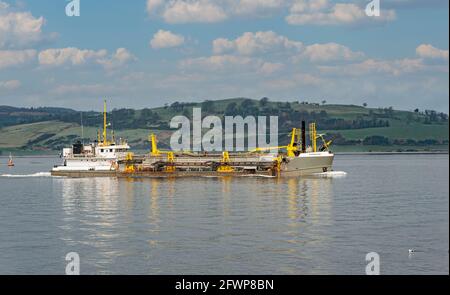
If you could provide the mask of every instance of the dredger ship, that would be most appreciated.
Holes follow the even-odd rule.
[[[69,148],[64,148],[62,154],[63,164],[54,167],[51,171],[52,176],[78,177],[127,177],[134,178],[157,177],[219,176],[247,176],[251,175],[270,176],[301,176],[332,171],[334,155],[329,149],[331,141],[326,141],[323,136],[317,133],[315,123],[309,123],[309,137],[311,145],[307,146],[306,133],[306,122],[302,121],[301,128],[292,129],[289,144],[284,146],[261,148],[246,152],[224,152],[220,153],[163,151],[158,148],[156,135],[152,134],[149,138],[151,145],[150,153],[140,155],[132,153],[128,144],[122,140],[116,142],[114,136],[110,141],[107,136],[107,112],[105,103],[103,117],[103,133],[94,143],[86,144],[78,142]],[[322,144],[319,148],[317,143],[320,138]]]

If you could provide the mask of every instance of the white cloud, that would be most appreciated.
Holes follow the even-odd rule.
[[[9,80],[7,81],[0,81],[0,90],[15,90],[19,88],[20,88],[21,84],[22,83],[18,80]],[[1,2],[0,4],[1,6]]]
[[[283,68],[283,64],[266,62],[260,59],[245,56],[223,55],[214,55],[209,57],[192,58],[183,60],[180,63],[181,69],[186,70],[213,72],[234,72],[240,74],[244,72],[254,73],[255,71],[260,74],[267,75],[273,74]]]
[[[268,11],[277,10],[285,6],[288,1],[282,0],[236,0],[231,4],[232,12],[238,15],[254,15],[257,13]]]
[[[11,10],[8,4],[0,1],[0,48],[22,48],[40,41],[43,39],[42,28],[45,22],[43,17],[36,18],[29,12],[16,12]]]
[[[168,1],[158,0],[147,0],[147,11],[150,16],[157,16],[162,17],[165,22],[173,24],[184,23],[209,23],[220,22],[235,17],[242,17],[246,16],[255,17],[260,17],[269,15],[273,12],[281,12],[289,7],[289,15],[285,18],[289,24],[296,25],[310,24],[321,25],[336,25],[362,23],[377,23],[391,21],[395,19],[396,15],[393,9],[382,10],[380,17],[370,17],[365,14],[365,5],[369,2],[357,1],[357,4],[349,2],[344,2],[332,3],[328,0],[172,0]]]
[[[104,49],[96,51],[94,50],[83,50],[72,47],[67,48],[49,49],[40,52],[38,57],[40,65],[47,66],[78,66],[90,64],[99,64],[109,70],[122,66],[136,58],[125,48],[119,48],[112,55],[108,55],[108,51]]]
[[[131,62],[136,60],[136,58],[131,52],[124,48],[118,48],[115,53],[108,57],[97,60],[97,64],[98,63],[105,67],[106,70],[111,70],[119,68]]]
[[[343,61],[348,61],[360,59],[364,57],[363,52],[356,52],[345,46],[337,43],[315,44],[307,46],[301,42],[288,39],[287,37],[279,35],[271,31],[264,32],[247,32],[234,40],[230,40],[225,38],[219,38],[213,41],[213,51],[215,55],[225,54],[229,54],[249,56],[264,54],[266,58],[271,58],[283,56],[292,57],[294,61],[298,61],[306,59],[312,62]]]
[[[178,47],[182,45],[185,41],[185,39],[183,36],[175,34],[169,31],[159,30],[158,32],[154,34],[153,38],[150,42],[150,46],[155,49],[169,48]]]
[[[436,70],[441,71],[441,69],[437,67],[425,65],[422,59],[418,59],[404,58],[406,59],[388,60],[384,60],[368,59],[363,62],[339,66],[318,66],[322,73],[328,73],[340,75],[358,76],[372,73],[387,74],[395,76],[399,76],[403,74],[411,74],[426,70]]]
[[[223,9],[219,6],[208,0],[196,0],[190,1],[177,0],[173,1],[169,1],[164,10],[162,14],[164,20],[168,23],[176,24],[181,23],[190,23],[194,22],[199,23],[210,23],[219,22],[227,19],[227,15]]]
[[[278,52],[282,51],[291,50],[295,52],[299,51],[302,47],[302,43],[300,42],[290,40],[286,37],[278,35],[270,30],[265,32],[258,32],[254,33],[250,32],[246,32],[241,36],[234,40],[230,40],[222,38],[217,39],[213,41],[213,50],[215,54],[220,54],[232,52],[244,55],[252,55],[258,53]]]
[[[172,0],[168,1],[158,0],[147,0],[146,10],[150,16],[159,16],[163,18],[165,22],[173,24],[184,23],[211,23],[220,22],[235,16],[256,16],[267,15],[267,12],[275,11],[287,6],[291,0]]]
[[[396,18],[396,14],[394,10],[382,10],[380,16],[376,17],[368,17],[365,12],[365,7],[359,6],[353,3],[338,3],[331,5],[328,0],[296,0],[291,7],[290,13],[286,18],[287,22],[292,25],[304,25],[308,24],[317,25],[346,25],[369,22],[385,22],[394,20]]]
[[[284,64],[280,63],[278,63],[264,62],[260,67],[258,72],[264,75],[270,75],[276,72],[278,72],[284,68]]]
[[[165,2],[162,0],[147,0],[147,11],[150,15],[151,14]]]
[[[313,62],[323,62],[341,60],[347,61],[356,60],[364,57],[364,53],[360,52],[354,52],[349,48],[345,46],[335,43],[327,43],[325,44],[315,44],[307,46],[303,52],[300,56],[302,58],[307,58]]]
[[[93,50],[82,50],[77,48],[71,47],[66,48],[54,49],[49,49],[39,52],[39,64],[47,66],[54,66],[71,65],[75,66],[82,65],[105,58],[107,55],[107,50],[101,50],[97,51]]]
[[[290,12],[293,13],[316,12],[326,8],[329,6],[328,0],[316,0],[314,1],[294,0],[291,7],[290,8]]]
[[[32,49],[28,50],[16,50],[18,51],[10,50],[0,50],[0,69],[11,67],[18,66],[28,63],[35,59],[37,54],[36,50],[30,50]]]
[[[416,49],[416,54],[420,57],[425,58],[436,59],[440,59],[447,60],[448,62],[449,56],[449,51],[447,50],[442,50],[432,46],[433,45],[427,44],[420,44]]]

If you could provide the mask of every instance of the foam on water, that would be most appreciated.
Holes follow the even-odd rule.
[[[244,175],[244,176],[249,177],[253,177],[268,178],[276,178],[277,176],[268,175],[260,174],[256,174],[252,175]]]
[[[346,172],[342,171],[327,171],[329,172],[325,172],[313,174],[316,176],[328,178],[339,178],[344,177],[348,174]]]
[[[18,175],[10,174],[4,174],[0,175],[0,177],[9,178],[24,178],[41,177],[51,177],[51,173],[49,172],[36,172],[38,173],[30,174],[26,174],[22,175],[16,174]]]

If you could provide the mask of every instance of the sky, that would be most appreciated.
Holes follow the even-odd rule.
[[[80,0],[80,16],[66,16],[67,0],[0,0],[0,105],[32,107],[47,106],[67,107],[82,110],[101,109],[103,99],[108,99],[111,108],[133,108],[154,107],[179,102],[211,100],[238,97],[260,98],[267,97],[274,101],[299,101],[320,102],[324,100],[331,104],[367,104],[371,107],[393,107],[397,109],[432,109],[448,113],[449,105],[449,0],[380,0],[380,16],[367,16],[366,7],[370,0],[337,1],[323,0]]]

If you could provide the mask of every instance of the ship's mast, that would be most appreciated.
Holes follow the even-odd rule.
[[[103,122],[103,145],[106,146],[107,144],[107,109],[106,100],[104,100],[104,105]]]

